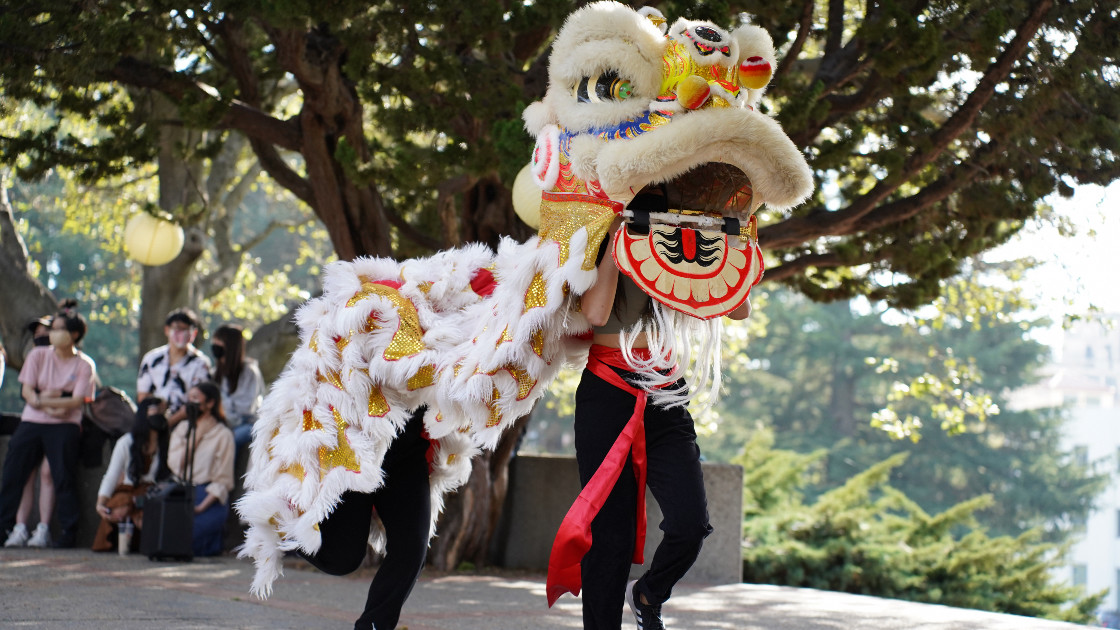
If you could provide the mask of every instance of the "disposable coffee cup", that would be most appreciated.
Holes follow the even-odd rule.
[[[124,521],[118,525],[118,554],[122,556],[129,554],[132,537],[134,530],[134,525],[129,521]]]

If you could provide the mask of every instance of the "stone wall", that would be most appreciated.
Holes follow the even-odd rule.
[[[577,467],[573,457],[520,455],[512,460],[510,472],[510,487],[500,528],[494,542],[493,555],[497,564],[508,568],[546,570],[554,536],[564,516],[580,490]],[[741,540],[743,471],[740,466],[722,464],[702,463],[710,518],[714,531],[706,540],[700,557],[684,579],[691,582],[719,584],[739,583],[742,577]],[[647,535],[645,557],[647,565],[662,535],[658,528],[661,518],[660,508],[647,489]],[[639,576],[644,568],[635,566],[632,571],[633,578]]]

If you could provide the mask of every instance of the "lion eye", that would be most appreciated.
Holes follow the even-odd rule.
[[[620,78],[614,71],[606,71],[590,77],[585,77],[575,86],[573,93],[578,102],[585,103],[595,103],[614,100],[624,100],[630,98],[632,91],[631,82]]]

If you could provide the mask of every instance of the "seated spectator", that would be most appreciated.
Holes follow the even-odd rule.
[[[199,321],[195,313],[189,308],[179,308],[169,313],[165,321],[164,330],[168,343],[146,353],[142,359],[137,380],[137,400],[141,401],[150,396],[157,396],[168,403],[167,416],[170,428],[176,426],[185,416],[184,406],[188,390],[196,384],[208,380],[211,368],[209,358],[193,345],[199,329]]]
[[[117,525],[127,520],[133,523],[136,533],[132,539],[133,550],[139,549],[139,533],[143,526],[143,509],[136,499],[145,495],[152,483],[169,478],[171,473],[168,466],[169,432],[163,411],[165,404],[160,398],[150,397],[139,403],[135,423],[131,431],[118,439],[98,491],[96,510],[101,519],[92,547],[92,551],[109,551],[118,547]]]
[[[228,496],[234,485],[234,440],[222,410],[220,390],[214,383],[207,381],[190,388],[187,394],[186,415],[188,419],[194,418],[196,429],[193,460],[193,482],[195,490],[195,515],[192,544],[194,556],[219,555],[223,550],[224,524],[229,513]],[[171,433],[168,461],[171,472],[186,480],[188,472],[188,463],[186,459],[187,437],[191,421],[179,423]]]
[[[245,344],[242,327],[226,323],[215,330],[211,343],[211,350],[216,362],[213,381],[220,385],[223,405],[228,422],[233,430],[235,446],[239,450],[251,441],[252,430],[264,393],[264,382],[257,362],[245,355]]]
[[[76,300],[66,300],[52,323],[49,346],[34,347],[28,354],[19,377],[26,403],[15,433],[11,436],[0,482],[0,528],[7,532],[6,546],[20,546],[34,542],[46,547],[49,542],[50,509],[40,515],[40,522],[34,533],[29,536],[26,521],[18,521],[17,511],[25,485],[45,455],[54,479],[61,533],[55,547],[71,547],[75,545],[79,518],[77,478],[81,409],[85,398],[92,396],[96,369],[93,360],[77,348],[86,333],[86,320],[78,313]]]

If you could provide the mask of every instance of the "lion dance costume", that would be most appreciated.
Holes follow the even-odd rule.
[[[252,592],[267,597],[289,549],[313,554],[322,544],[319,525],[346,491],[375,492],[383,483],[382,460],[414,410],[426,406],[423,422],[430,443],[431,535],[445,494],[468,480],[472,456],[496,443],[503,430],[529,411],[564,364],[579,362],[587,354],[589,325],[580,311],[580,295],[595,283],[597,257],[616,216],[627,222],[616,236],[613,254],[620,270],[655,300],[657,328],[649,330],[652,357],[642,361],[624,348],[634,370],[649,377],[643,389],[666,404],[684,404],[659,387],[689,369],[712,387],[718,386],[719,318],[742,304],[763,273],[753,214],[763,201],[775,210],[795,206],[811,192],[812,174],[800,153],[774,120],[754,109],[776,63],[771,38],[758,27],[743,26],[729,32],[710,23],[679,20],[671,26],[654,10],[636,11],[615,2],[595,2],[571,14],[553,44],[546,97],[525,109],[526,128],[538,138],[529,170],[540,194],[539,234],[525,243],[504,239],[496,252],[475,244],[416,260],[360,259],[333,263],[324,271],[322,295],[307,302],[296,314],[302,342],[267,396],[255,426],[245,493],[236,506],[248,529],[240,554],[256,561]],[[549,599],[580,586],[550,577]],[[375,522],[369,541],[377,549],[383,536]]]

